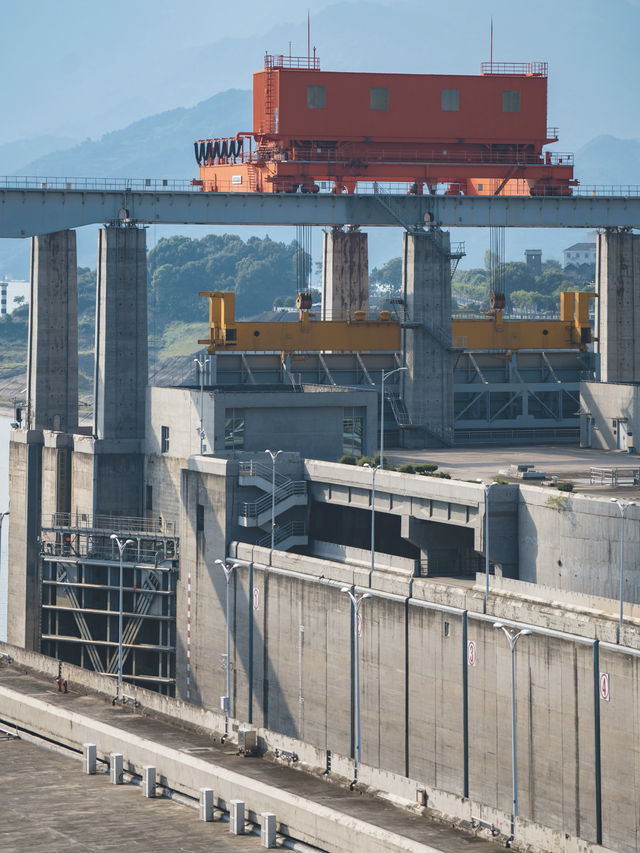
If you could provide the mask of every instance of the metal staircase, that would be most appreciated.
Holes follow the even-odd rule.
[[[245,501],[239,504],[238,524],[243,527],[256,527],[268,531],[257,543],[267,547],[271,545],[271,531],[272,513],[275,519],[295,506],[306,506],[308,502],[307,485],[305,480],[293,480],[277,472],[274,474],[270,465],[254,461],[240,463],[240,485],[257,487],[266,493],[255,501]],[[304,521],[290,521],[276,526],[274,542],[282,551],[295,545],[308,544]]]

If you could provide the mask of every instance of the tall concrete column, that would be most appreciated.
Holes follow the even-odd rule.
[[[368,311],[368,247],[367,234],[356,230],[344,231],[336,228],[323,234],[322,301],[322,320],[338,320],[352,317],[356,310]]]
[[[637,343],[640,332],[640,235],[627,232],[606,231],[597,235],[596,276],[596,289],[599,298],[597,307],[599,314],[597,350],[601,358],[601,381],[606,382],[640,382],[640,348]]]
[[[403,254],[403,293],[406,315],[406,325],[403,331],[403,352],[409,371],[402,375],[403,398],[412,420],[418,427],[404,431],[406,446],[435,446],[453,444],[453,368],[451,328],[450,240],[448,232],[437,231],[404,233]]]
[[[34,651],[38,651],[40,598],[39,573],[39,539],[41,528],[43,431],[38,430],[11,430],[9,449],[9,493],[11,497],[8,543],[7,642]]]
[[[147,344],[147,297],[146,230],[133,226],[108,226],[99,231],[96,317],[94,434],[100,439],[144,439],[146,387],[148,379]]]
[[[65,432],[77,432],[78,420],[78,321],[76,235],[74,231],[66,230],[32,238],[31,253],[28,361],[28,422],[31,429],[49,429]]]

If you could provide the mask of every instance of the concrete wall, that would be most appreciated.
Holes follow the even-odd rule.
[[[441,587],[422,579],[389,580],[382,571],[373,580],[370,599],[363,602],[360,650],[362,761],[370,768],[482,804],[484,817],[503,823],[511,808],[510,651],[503,633],[493,628],[494,619],[517,619],[516,626],[533,625],[534,636],[522,638],[516,648],[516,688],[520,811],[522,818],[595,843],[602,823],[602,844],[620,851],[638,851],[632,803],[640,794],[632,768],[640,758],[640,729],[636,710],[638,652],[600,643],[600,663],[595,658],[597,642],[569,633],[577,628],[576,610],[510,593],[492,593],[488,615],[481,614],[482,591]],[[353,657],[350,601],[340,586],[364,580],[365,570],[281,552],[270,555],[268,550],[238,544],[232,551],[247,562],[235,568],[231,589],[233,715],[321,748],[349,754],[353,752]],[[201,702],[214,709],[225,690],[225,673],[217,662],[225,647],[224,584],[221,570],[199,589],[198,615],[208,614],[201,648],[193,658]],[[615,622],[610,616],[583,613],[594,637],[612,635]],[[610,672],[612,687],[611,701],[595,700],[599,671]],[[596,790],[598,735],[602,740],[601,803]],[[620,805],[618,763],[623,762],[627,789]],[[467,642],[474,643],[474,662],[468,663]]]
[[[619,595],[619,568],[621,533],[620,511],[610,501],[563,493],[541,487],[528,486],[520,488],[519,519],[520,561],[520,579],[561,589],[617,599]],[[625,602],[640,602],[640,578],[636,569],[640,561],[640,507],[630,507],[626,514],[624,594]]]
[[[218,389],[204,391],[203,420],[207,453],[225,454],[225,423],[228,411],[234,411],[236,417],[245,416],[244,446],[237,450],[255,452],[268,448],[300,453],[305,457],[313,447],[314,457],[321,459],[337,459],[343,452],[343,441],[345,409],[355,408],[364,416],[364,454],[374,455],[377,445],[377,407],[375,390],[366,388],[354,390],[334,389],[329,387],[305,386],[303,392],[251,391],[234,392]],[[147,424],[146,453],[161,454],[162,425],[169,428],[169,451],[163,455],[184,459],[199,452],[200,442],[198,434],[200,397],[200,389],[150,387],[148,395],[149,409]]]
[[[640,385],[619,383],[593,382],[580,382],[580,410],[581,446],[607,450],[626,450],[630,447],[640,447]],[[622,460],[617,461],[619,465],[632,465],[636,463],[631,459],[626,463]],[[619,423],[622,419],[623,425]]]

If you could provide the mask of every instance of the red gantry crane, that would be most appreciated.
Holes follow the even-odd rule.
[[[520,63],[483,63],[480,75],[450,75],[322,72],[314,50],[312,57],[266,56],[263,70],[253,74],[253,130],[228,138],[201,139],[194,143],[200,175],[194,182],[205,191],[273,192],[355,192],[358,182],[395,182],[409,184],[409,192],[475,195],[570,195],[573,180],[573,155],[544,151],[543,147],[558,140],[557,128],[547,128],[547,64],[540,62]]]

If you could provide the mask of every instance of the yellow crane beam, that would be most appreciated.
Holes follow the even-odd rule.
[[[198,342],[207,345],[209,354],[221,350],[250,351],[278,351],[286,354],[309,351],[397,351],[401,349],[401,322],[392,319],[388,311],[381,311],[377,319],[366,319],[365,311],[356,311],[353,319],[344,321],[316,321],[307,309],[300,310],[299,321],[277,321],[267,322],[239,321],[235,320],[235,294],[231,292],[200,292],[200,296],[209,298],[209,337]],[[561,293],[561,320],[504,320],[501,310],[492,311],[484,318],[473,319],[453,318],[452,333],[454,343],[470,350],[575,349],[585,350],[592,339],[588,313],[590,300],[595,293]]]

